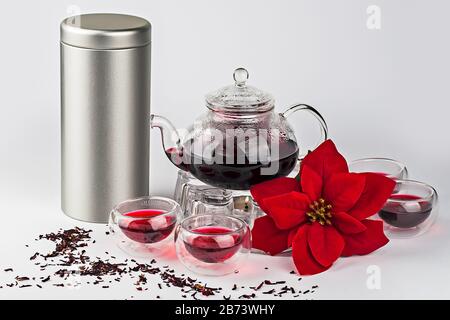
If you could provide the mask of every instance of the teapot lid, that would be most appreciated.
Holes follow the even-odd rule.
[[[274,109],[274,99],[270,94],[251,86],[247,86],[246,82],[249,78],[249,74],[247,70],[243,68],[239,68],[234,71],[233,77],[236,84],[227,86],[206,95],[206,104],[209,109],[220,112],[228,113],[256,113],[265,112]]]

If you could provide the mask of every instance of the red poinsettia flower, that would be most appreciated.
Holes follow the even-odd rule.
[[[348,165],[331,140],[327,140],[303,159],[298,179],[282,177],[256,185],[251,190],[252,195],[261,208],[267,215],[256,220],[252,231],[253,247],[275,255],[292,246],[292,256],[298,272],[303,275],[320,273],[328,269],[340,256],[365,255],[385,245],[389,241],[384,234],[382,222],[366,219],[379,211],[393,191],[396,182],[376,173],[349,173]]]

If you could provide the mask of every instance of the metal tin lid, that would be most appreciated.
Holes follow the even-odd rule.
[[[251,86],[246,85],[249,75],[247,70],[243,68],[239,68],[234,71],[233,77],[235,81],[234,85],[227,86],[216,91],[206,95],[206,103],[207,107],[214,111],[222,112],[241,113],[256,113],[268,111],[274,109],[274,99],[270,94]]]
[[[122,49],[138,47],[146,45],[151,42],[151,24],[146,20],[142,18],[134,16],[119,14],[87,14],[66,18],[61,24],[61,42],[65,44],[82,48],[104,50]]]

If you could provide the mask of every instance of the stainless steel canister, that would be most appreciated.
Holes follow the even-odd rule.
[[[147,20],[133,16],[117,14],[86,14],[65,19],[61,24],[61,120],[62,142],[62,209],[69,217],[90,222],[106,222],[110,211],[114,205],[124,200],[149,194],[149,148],[151,25]]]

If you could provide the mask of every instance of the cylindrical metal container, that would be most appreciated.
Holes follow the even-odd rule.
[[[61,24],[61,109],[62,153],[62,209],[69,217],[90,222],[107,222],[109,213],[115,204],[127,199],[148,195],[149,191],[149,150],[151,25],[147,20],[133,16],[114,14],[86,14],[65,19]]]

